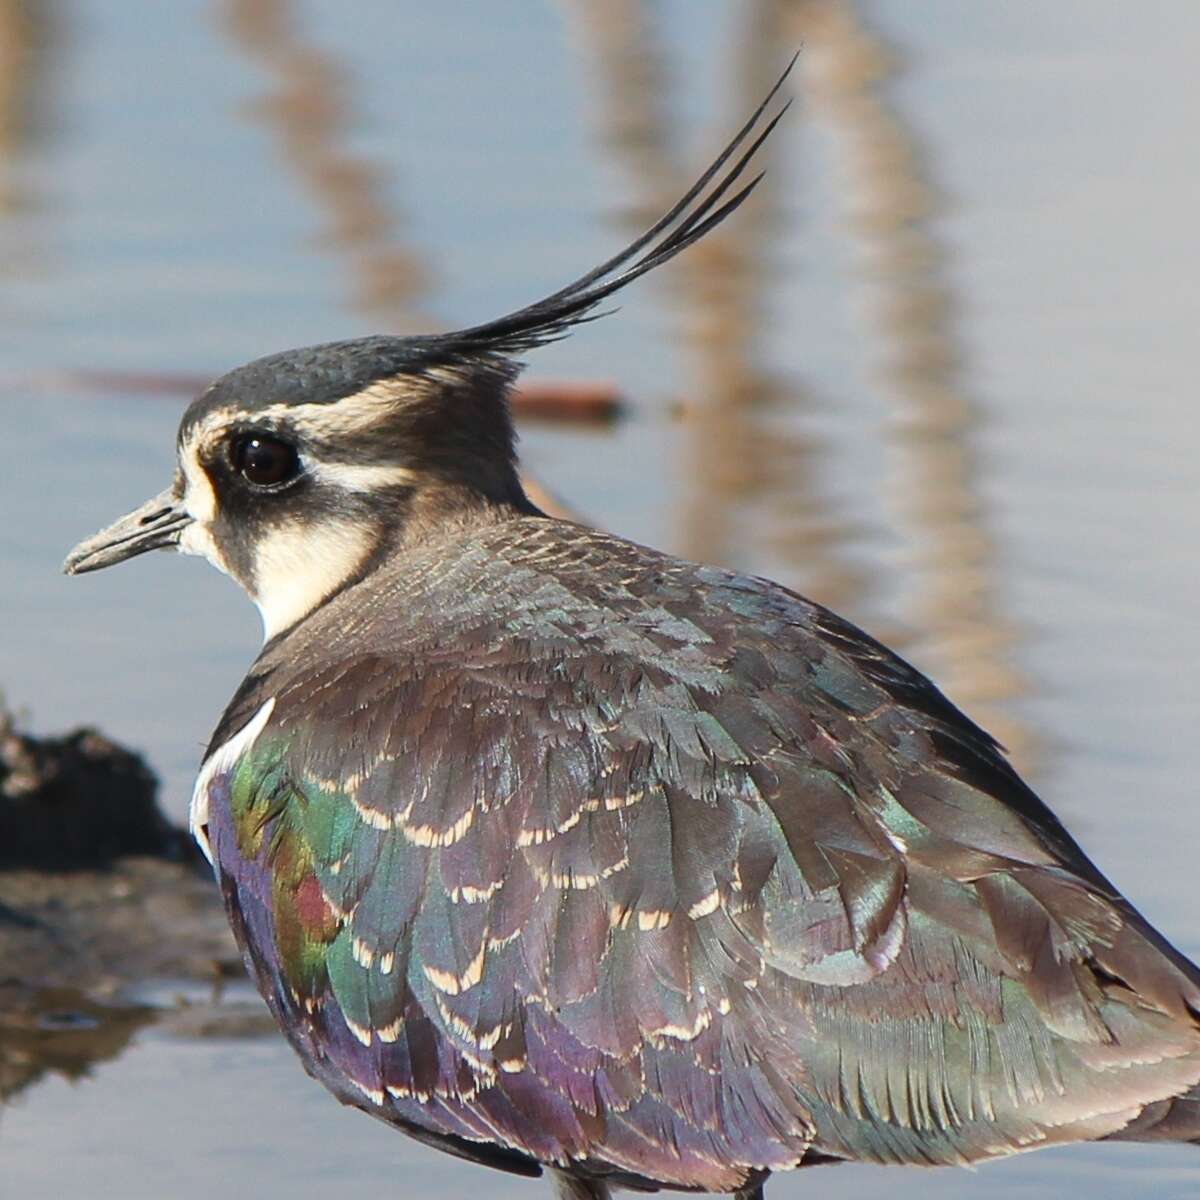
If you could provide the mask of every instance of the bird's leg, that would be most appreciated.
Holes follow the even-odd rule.
[[[611,1200],[611,1193],[607,1185],[601,1181],[582,1178],[551,1169],[550,1173],[554,1183],[557,1200]]]
[[[581,1178],[554,1170],[549,1170],[554,1182],[557,1200],[612,1200],[610,1189],[607,1184],[599,1180]],[[730,1200],[765,1200],[764,1193],[765,1178],[760,1178],[736,1192]]]

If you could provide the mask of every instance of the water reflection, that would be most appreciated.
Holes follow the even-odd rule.
[[[818,402],[809,389],[772,371],[763,344],[770,327],[773,240],[782,223],[779,158],[790,145],[786,134],[768,141],[760,155],[767,174],[754,195],[754,219],[730,221],[690,250],[664,277],[672,309],[683,314],[685,360],[682,451],[677,464],[679,527],[671,548],[688,557],[750,567],[764,542],[787,558],[791,583],[835,606],[848,605],[862,581],[838,552],[845,526],[820,490],[822,441],[805,430],[804,416]],[[577,30],[597,82],[591,107],[603,150],[617,159],[633,184],[638,202],[626,222],[632,234],[671,204],[695,177],[698,167],[677,154],[683,131],[671,121],[670,87],[677,78],[649,8],[635,0],[576,0]],[[784,6],[773,0],[753,0],[736,26],[741,41],[730,48],[736,66],[734,93],[716,101],[722,115],[751,112],[778,76],[787,39],[783,29]]]
[[[980,414],[970,391],[957,331],[958,299],[948,284],[950,251],[931,231],[941,208],[941,196],[926,174],[928,159],[915,129],[889,97],[903,71],[903,57],[872,30],[861,5],[845,0],[806,0],[786,6],[795,13],[794,32],[805,41],[808,94],[815,108],[833,124],[844,147],[851,180],[851,234],[863,243],[876,335],[868,347],[893,415],[882,430],[893,465],[887,489],[908,550],[905,571],[911,584],[910,623],[919,632],[924,663],[943,688],[1004,743],[1026,770],[1034,765],[1035,748],[1029,731],[1006,704],[1026,690],[1015,660],[1016,628],[996,611],[996,548],[977,486],[978,470],[970,439]]]
[[[0,0],[0,223],[0,276],[24,277],[44,269],[46,254],[42,230],[24,218],[36,208],[46,185],[45,180],[34,183],[27,168],[27,153],[47,136],[54,122],[56,71],[62,34],[57,5],[46,0]],[[6,296],[0,299],[0,314],[13,302]]]
[[[65,988],[34,988],[11,981],[0,984],[0,1103],[11,1101],[14,1096],[50,1073],[73,1081],[89,1075],[97,1064],[116,1058],[126,1049],[137,1032],[156,1019],[153,1009],[141,1005],[97,1003],[82,992]]]
[[[887,96],[899,69],[859,7],[845,0],[754,0],[745,4],[725,52],[734,88],[718,105],[722,113],[749,112],[777,75],[782,46],[804,45],[801,67],[791,81],[805,111],[830,122],[853,167],[852,236],[866,243],[877,300],[873,357],[881,362],[880,383],[894,416],[878,430],[895,465],[888,487],[892,520],[910,548],[911,628],[922,631],[922,660],[948,691],[1029,766],[1032,740],[1006,704],[1024,690],[1013,660],[1015,630],[994,611],[996,554],[977,492],[969,436],[976,419],[955,334],[955,298],[945,283],[947,253],[930,232],[939,195],[925,177],[917,136]],[[766,177],[755,195],[754,220],[734,220],[697,245],[669,275],[672,307],[684,315],[688,374],[676,549],[691,557],[751,567],[764,544],[788,562],[789,582],[834,608],[854,612],[868,583],[845,554],[855,523],[821,484],[826,445],[808,429],[808,417],[823,407],[815,387],[771,369],[767,348],[778,232],[795,213],[780,189],[787,176],[779,161],[795,141],[781,136],[763,147]],[[639,196],[627,225],[638,228],[680,194],[696,171],[673,151],[682,139],[670,119],[669,91],[676,76],[652,10],[636,0],[576,0],[570,10],[596,79],[593,110],[602,148],[622,163]],[[887,634],[903,650],[903,626]]]
[[[350,149],[351,135],[359,124],[352,100],[354,83],[350,70],[305,30],[301,14],[290,0],[229,0],[223,7],[223,24],[236,45],[253,58],[272,79],[272,92],[249,107],[249,117],[264,124],[278,142],[281,155],[301,186],[327,216],[328,228],[317,244],[330,246],[342,259],[352,288],[352,305],[378,329],[416,332],[430,325],[419,306],[427,291],[429,270],[422,257],[400,236],[404,224],[395,209],[389,185],[390,169]]]
[[[50,124],[53,100],[51,68],[55,57],[60,27],[56,6],[46,0],[0,0],[0,215],[20,207],[26,198],[15,168],[18,152],[45,135]]]

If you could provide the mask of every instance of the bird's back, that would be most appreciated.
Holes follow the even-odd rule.
[[[345,1099],[461,1154],[520,1170],[545,1162],[625,1181],[732,1190],[764,1170],[829,1159],[927,1163],[968,1162],[1052,1142],[1111,1136],[1200,1080],[1200,976],[1118,896],[982,733],[918,673],[855,628],[775,584],[681,561],[592,530],[534,516],[455,526],[367,575],[267,647],[217,729],[202,778],[200,806],[232,916],[264,995],[311,1070]]]

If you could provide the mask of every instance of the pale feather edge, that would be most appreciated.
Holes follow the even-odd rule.
[[[211,865],[213,861],[211,846],[204,830],[208,822],[208,789],[214,777],[233,766],[244,751],[252,745],[264,728],[275,706],[275,698],[271,697],[262,705],[251,719],[241,730],[215,750],[202,764],[194,786],[189,813],[190,832]]]

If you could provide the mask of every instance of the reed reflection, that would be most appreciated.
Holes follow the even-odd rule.
[[[323,240],[345,261],[352,287],[353,306],[377,328],[414,332],[430,327],[419,307],[428,291],[429,269],[420,255],[402,239],[402,222],[388,189],[389,169],[347,149],[356,121],[352,99],[353,80],[347,68],[305,31],[295,5],[286,0],[230,0],[224,7],[224,24],[234,42],[272,78],[272,91],[250,110],[277,139],[282,157],[329,220]]]
[[[18,208],[25,199],[18,178],[17,161],[21,152],[44,137],[51,123],[50,114],[53,97],[54,66],[61,32],[61,23],[56,5],[48,0],[0,0],[0,214]]]
[[[47,242],[48,228],[39,215],[40,190],[27,166],[29,152],[46,141],[53,128],[61,76],[64,27],[58,4],[50,0],[0,0],[0,265],[4,278],[16,281],[43,273],[53,250]],[[0,298],[0,314],[9,324],[28,320],[28,311],[18,291],[9,288]]]
[[[930,632],[918,638],[921,662],[953,696],[1002,739],[1027,770],[1034,756],[1031,736],[1002,704],[1025,690],[1012,656],[1015,632],[995,611],[996,552],[976,489],[977,464],[969,441],[976,414],[954,328],[955,298],[945,283],[947,253],[930,231],[940,200],[925,176],[918,138],[887,96],[899,68],[851,0],[754,0],[739,7],[727,56],[734,94],[720,110],[748,111],[776,73],[784,47],[803,45],[802,68],[793,78],[807,116],[828,122],[850,162],[855,185],[848,236],[866,243],[874,270],[868,282],[879,295],[869,352],[879,363],[878,378],[896,418],[877,431],[893,468],[884,497],[909,554],[903,570],[910,606],[909,628]],[[689,379],[679,547],[685,554],[749,567],[764,550],[785,557],[790,582],[832,607],[854,613],[868,586],[846,559],[854,523],[820,484],[828,447],[803,427],[822,402],[810,386],[769,368],[763,334],[770,329],[773,247],[790,212],[778,190],[786,172],[769,169],[789,143],[782,137],[765,147],[768,173],[755,198],[755,219],[729,222],[670,272],[672,306],[684,313]],[[668,150],[680,141],[669,119],[670,58],[650,8],[637,0],[578,0],[570,7],[595,74],[601,143],[623,163],[638,192],[638,220],[675,198],[689,175]],[[901,631],[887,629],[886,635],[906,649]]]
[[[943,202],[926,171],[928,156],[888,91],[902,73],[902,60],[869,25],[861,5],[848,0],[802,0],[791,5],[794,34],[808,46],[810,68],[805,74],[813,107],[837,131],[853,182],[849,235],[865,243],[875,334],[867,345],[894,418],[881,431],[892,467],[887,496],[908,549],[904,566],[913,628],[930,632],[919,639],[922,663],[948,693],[1007,746],[1024,770],[1032,771],[1040,754],[1030,732],[1004,704],[1027,689],[1015,662],[1016,629],[996,611],[997,551],[977,489],[979,466],[970,438],[979,416],[956,331],[957,298],[948,284],[950,252],[931,231]]]
[[[768,327],[772,271],[771,243],[783,217],[778,187],[782,172],[770,168],[787,143],[778,137],[763,148],[766,177],[754,196],[755,220],[735,220],[715,231],[664,274],[673,307],[682,313],[687,377],[680,479],[681,529],[673,548],[688,556],[751,568],[776,555],[786,558],[791,583],[836,606],[850,607],[863,582],[840,554],[846,532],[820,487],[822,444],[802,427],[816,401],[808,387],[769,369],[763,343]],[[651,9],[636,0],[579,0],[570,6],[595,79],[600,141],[624,166],[638,196],[631,227],[669,206],[687,186],[695,171],[670,150],[682,141],[671,121],[669,55]],[[778,75],[784,36],[781,6],[773,0],[755,0],[740,7],[739,43],[733,48],[735,95],[719,103],[721,112],[750,112]]]

